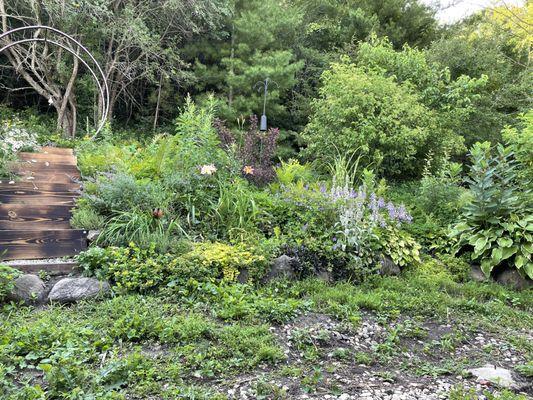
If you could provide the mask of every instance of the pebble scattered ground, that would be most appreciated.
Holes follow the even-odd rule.
[[[514,370],[514,366],[526,362],[524,355],[506,342],[486,333],[468,332],[452,348],[444,350],[430,348],[429,354],[427,345],[451,336],[458,328],[451,324],[424,323],[420,326],[425,333],[423,338],[412,337],[400,338],[394,353],[388,359],[370,363],[359,363],[353,355],[365,353],[371,357],[398,325],[416,328],[416,324],[403,320],[388,325],[378,322],[376,317],[366,313],[357,328],[349,327],[325,315],[319,314],[308,314],[281,326],[270,328],[287,356],[285,367],[305,371],[296,377],[279,372],[284,366],[272,371],[266,367],[255,375],[237,377],[235,381],[222,383],[218,388],[232,399],[284,399],[393,400],[433,400],[448,399],[451,391],[459,387],[466,391],[475,391],[478,399],[485,400],[484,392],[498,393],[501,389],[489,381],[479,381],[465,373],[451,373],[438,369],[440,364],[451,363],[458,359],[471,361],[469,368],[482,366],[487,361],[510,370],[516,380],[517,391],[529,396],[533,395],[533,381],[517,374]],[[435,367],[434,373],[424,374],[402,366],[402,360],[415,360]],[[316,347],[319,357],[311,361],[306,358],[301,343]],[[532,332],[521,332],[526,340],[533,340]],[[339,358],[339,354],[347,356]]]

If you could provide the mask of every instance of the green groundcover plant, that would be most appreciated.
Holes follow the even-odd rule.
[[[0,264],[0,303],[13,291],[14,287],[14,281],[21,273],[17,270],[13,268],[6,265]]]

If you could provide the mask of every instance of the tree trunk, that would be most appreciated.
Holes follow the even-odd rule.
[[[160,75],[160,79],[158,89],[158,93],[156,107],[153,125],[153,130],[155,131],[157,127],[159,114],[161,98],[161,96],[163,77],[162,72]]]

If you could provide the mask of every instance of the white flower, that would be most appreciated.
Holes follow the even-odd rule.
[[[204,175],[213,175],[217,170],[216,166],[213,164],[209,164],[207,165],[202,165],[200,171],[201,174]]]

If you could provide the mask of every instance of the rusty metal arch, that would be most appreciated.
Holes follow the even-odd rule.
[[[79,60],[90,72],[98,87],[102,101],[102,111],[101,120],[97,127],[96,131],[93,137],[97,136],[103,128],[108,117],[110,104],[110,93],[107,79],[102,69],[94,57],[87,48],[74,38],[66,33],[52,27],[41,25],[34,25],[30,26],[15,28],[4,33],[0,34],[0,40],[14,33],[32,30],[38,30],[40,29],[50,31],[66,38],[78,46],[91,60],[95,65],[102,79],[104,85],[102,85],[95,72],[81,56],[66,46],[60,43],[47,38],[37,38],[21,39],[10,43],[0,49],[0,53],[16,45],[31,42],[46,42],[58,46],[67,51]]]

